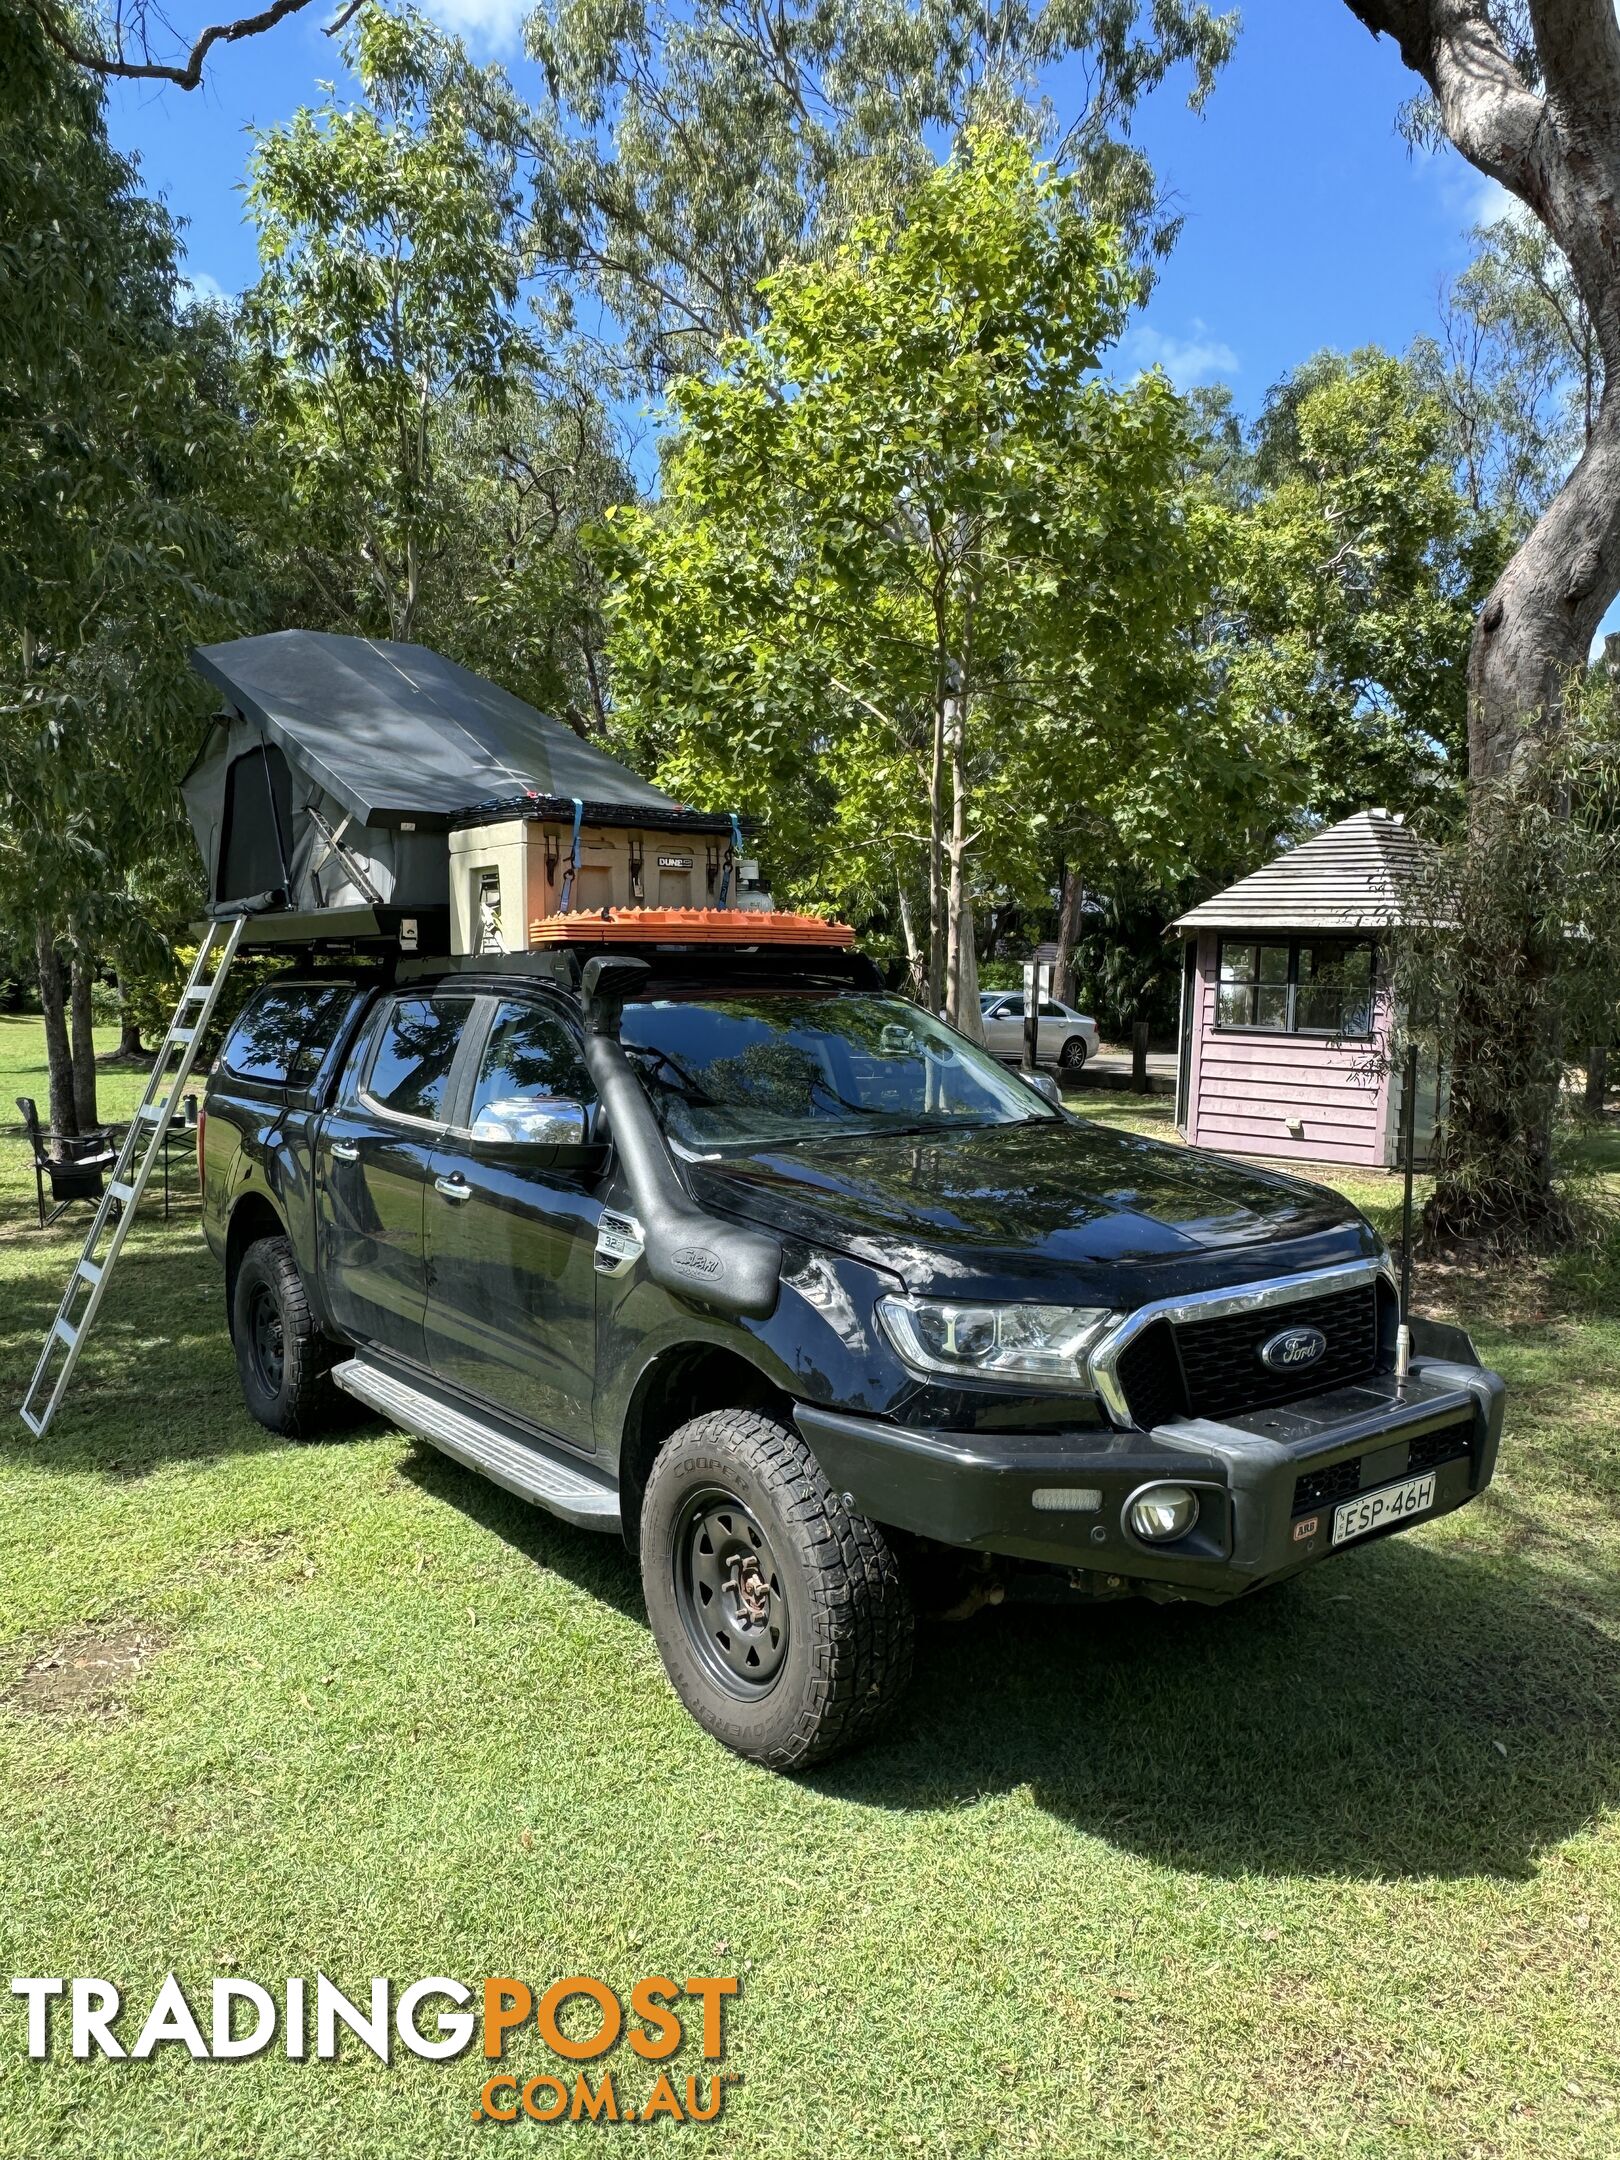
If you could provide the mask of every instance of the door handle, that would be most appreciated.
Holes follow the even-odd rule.
[[[346,1162],[358,1161],[360,1150],[356,1143],[334,1140],[331,1144],[331,1153],[334,1159]]]
[[[472,1197],[472,1188],[459,1172],[451,1176],[439,1176],[434,1178],[434,1189],[448,1199],[455,1201],[465,1201]]]

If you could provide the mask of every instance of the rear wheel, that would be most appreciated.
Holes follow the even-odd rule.
[[[244,1401],[254,1417],[272,1431],[290,1437],[303,1437],[335,1420],[338,1398],[329,1376],[336,1348],[317,1327],[288,1238],[276,1237],[257,1240],[243,1256],[236,1275],[231,1304],[232,1333]]]
[[[777,1770],[799,1770],[864,1740],[896,1701],[910,1677],[912,1608],[894,1555],[880,1529],[833,1493],[798,1433],[758,1411],[730,1410],[700,1416],[674,1434],[654,1463],[642,1504],[641,1557],[649,1619],[671,1682],[694,1718],[736,1753]]]
[[[1059,1058],[1060,1068],[1069,1071],[1078,1071],[1084,1066],[1088,1053],[1087,1041],[1083,1035],[1072,1035],[1063,1042]]]

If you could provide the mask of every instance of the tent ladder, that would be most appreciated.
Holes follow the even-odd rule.
[[[45,1434],[57,1410],[85,1340],[95,1320],[139,1202],[153,1174],[249,918],[245,913],[210,921],[78,1259],[70,1276],[19,1411],[24,1422],[38,1438]]]

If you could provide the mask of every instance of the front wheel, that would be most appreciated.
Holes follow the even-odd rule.
[[[1082,1069],[1087,1059],[1088,1049],[1086,1038],[1081,1035],[1072,1035],[1065,1040],[1061,1048],[1059,1061],[1061,1069],[1075,1073]]]
[[[649,1622],[673,1686],[695,1719],[736,1753],[780,1771],[800,1770],[863,1741],[892,1707],[910,1678],[913,1626],[910,1602],[894,1555],[878,1526],[853,1511],[831,1490],[802,1438],[790,1427],[756,1411],[726,1410],[695,1418],[672,1436],[654,1463],[643,1498],[640,1545]]]

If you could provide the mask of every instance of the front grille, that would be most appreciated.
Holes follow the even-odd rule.
[[[1362,1458],[1357,1456],[1303,1474],[1296,1480],[1292,1513],[1297,1518],[1355,1496],[1361,1490]]]
[[[1219,1418],[1296,1400],[1365,1378],[1377,1369],[1379,1355],[1378,1284],[1370,1283],[1291,1303],[1279,1303],[1209,1320],[1152,1323],[1126,1347],[1119,1360],[1118,1375],[1134,1423],[1145,1428],[1187,1415]],[[1274,1335],[1291,1327],[1319,1328],[1328,1345],[1321,1359],[1304,1371],[1276,1372],[1261,1364],[1258,1351]]]
[[[1296,1481],[1292,1513],[1297,1518],[1355,1496],[1363,1489],[1364,1457],[1356,1456],[1302,1474]],[[1474,1421],[1470,1415],[1457,1422],[1420,1435],[1409,1443],[1404,1476],[1420,1476],[1448,1462],[1471,1457],[1474,1440]],[[1379,1483],[1399,1482],[1386,1470]]]
[[[1133,1423],[1145,1430],[1186,1415],[1186,1392],[1170,1323],[1159,1319],[1128,1343],[1118,1362],[1117,1375],[1127,1401]]]
[[[1419,1475],[1446,1463],[1471,1456],[1474,1438],[1474,1419],[1470,1416],[1461,1421],[1415,1438],[1410,1444],[1407,1469],[1409,1475]]]

